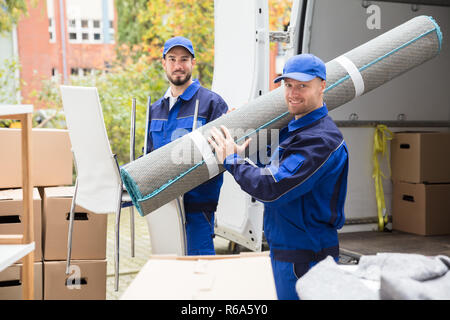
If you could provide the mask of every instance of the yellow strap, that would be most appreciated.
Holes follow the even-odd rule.
[[[373,173],[372,177],[374,178],[376,195],[377,206],[378,214],[378,230],[383,231],[385,226],[388,222],[388,216],[386,210],[383,188],[382,182],[382,178],[386,178],[380,167],[379,155],[381,155],[381,158],[385,156],[385,154],[388,161],[389,175],[390,177],[390,167],[388,154],[387,141],[392,140],[393,134],[385,125],[378,125],[375,129],[374,137],[373,156]]]

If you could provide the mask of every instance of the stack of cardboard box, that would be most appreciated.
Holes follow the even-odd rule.
[[[391,144],[391,163],[393,186],[392,223],[395,230],[422,235],[439,235],[450,234],[450,132],[400,132],[395,134]]]
[[[72,259],[70,274],[66,275],[66,267],[69,215],[74,190],[73,183],[73,162],[68,130],[40,129],[32,129],[32,182],[35,187],[33,196],[34,202],[35,269],[34,275],[35,285],[35,299],[106,299],[106,237],[107,219],[106,215],[97,215],[79,207],[75,207],[75,216],[72,247]],[[24,231],[21,224],[22,208],[21,171],[20,130],[0,128],[0,149],[1,153],[0,180],[0,234],[20,234]],[[22,299],[22,292],[20,278],[21,263],[20,262],[0,272],[0,299]]]
[[[75,206],[72,238],[71,267],[69,276],[65,274],[66,268],[69,216],[74,191],[74,187],[48,187],[42,189],[43,207],[43,241],[44,263],[44,299],[106,299],[106,248],[107,216],[103,214],[95,214],[78,206]]]
[[[24,229],[22,221],[23,212],[22,189],[8,189],[4,190],[0,190],[0,234],[4,235],[11,234],[23,234]],[[43,272],[41,230],[42,230],[41,207],[41,199],[37,188],[33,188],[33,195],[34,231],[35,244],[34,259],[34,296],[36,300],[41,300],[43,297],[42,287],[43,283]],[[22,299],[21,273],[22,265],[22,259],[15,264],[0,272],[0,300],[13,300]],[[0,179],[0,187],[3,186],[3,180]],[[0,151],[4,152],[0,145]]]

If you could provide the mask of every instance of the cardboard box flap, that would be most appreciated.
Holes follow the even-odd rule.
[[[23,196],[23,192],[22,189],[10,189],[6,190],[0,190],[0,199],[1,201],[22,200]],[[36,200],[41,200],[41,198],[37,188],[33,188],[33,199]]]
[[[50,198],[72,198],[75,190],[75,186],[68,186],[66,187],[49,187],[44,189],[44,191],[45,197]]]

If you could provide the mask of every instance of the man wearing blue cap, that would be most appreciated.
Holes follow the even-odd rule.
[[[228,107],[224,100],[217,94],[201,86],[198,80],[192,80],[192,71],[196,62],[192,43],[189,39],[182,37],[175,37],[166,41],[164,45],[162,64],[170,85],[164,96],[149,106],[149,130],[147,138],[147,152],[150,152],[192,131],[194,124],[194,119],[196,115],[196,128],[216,119],[228,111]],[[184,205],[186,217],[187,255],[211,255],[215,254],[213,239],[214,235],[214,217],[223,180],[223,176],[219,175],[195,188],[184,195]]]
[[[239,145],[235,143],[226,128],[222,126],[223,135],[217,128],[213,128],[212,137],[209,141],[214,148],[218,159],[233,176],[242,189],[258,200],[264,202],[264,232],[270,248],[270,254],[278,299],[298,299],[295,287],[297,280],[319,261],[330,255],[337,261],[339,254],[339,246],[337,230],[343,226],[345,217],[343,212],[347,186],[348,160],[348,151],[342,135],[329,115],[323,97],[326,81],[326,65],[318,58],[311,54],[302,54],[290,58],[285,64],[282,75],[273,81],[284,81],[285,98],[289,111],[294,117],[288,125],[280,131],[278,149],[271,158],[272,162],[264,167],[256,167],[240,157],[251,140]]]

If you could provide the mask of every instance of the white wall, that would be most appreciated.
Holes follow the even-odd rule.
[[[67,10],[66,14],[68,19],[77,19],[81,18],[88,19],[102,19],[103,15],[102,0],[66,0],[66,10]],[[109,18],[113,19],[113,15]]]

